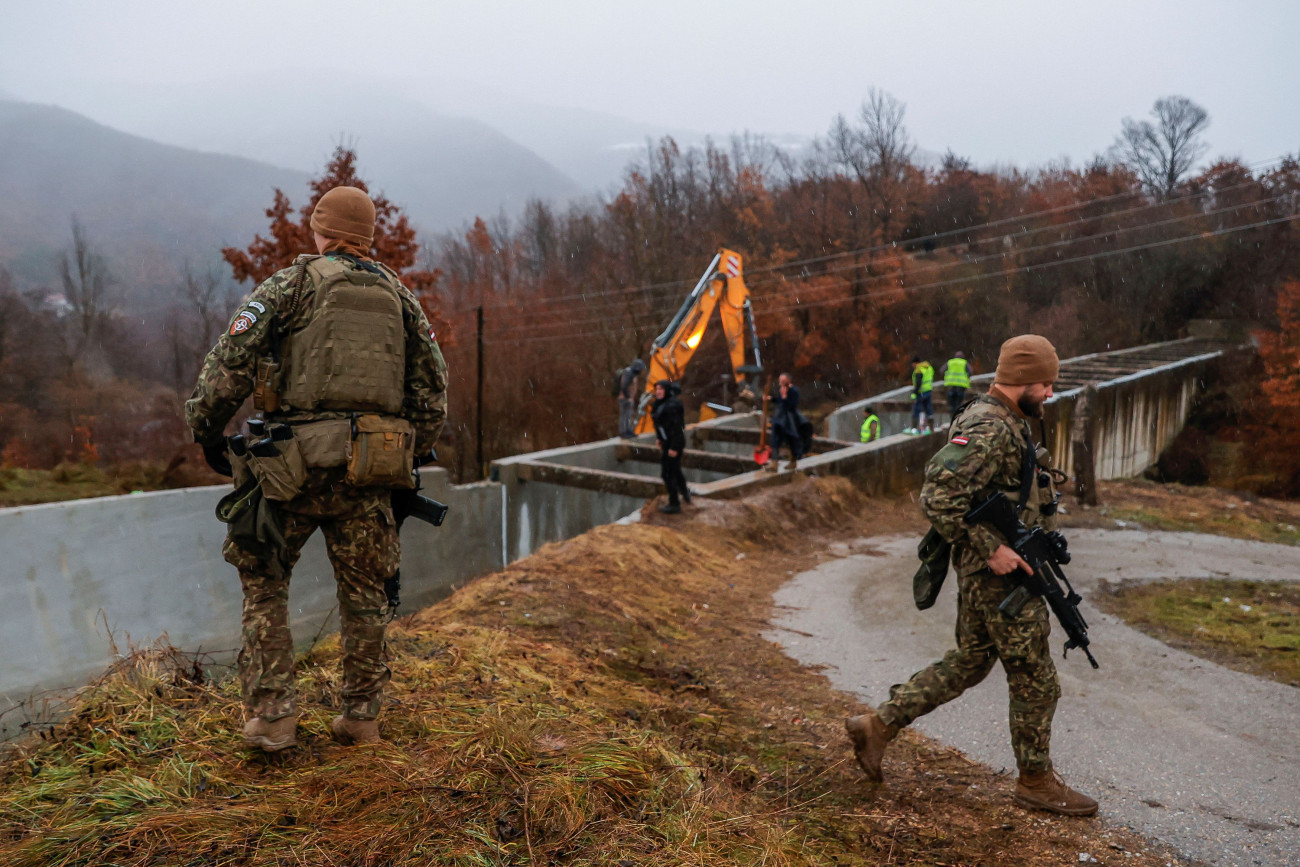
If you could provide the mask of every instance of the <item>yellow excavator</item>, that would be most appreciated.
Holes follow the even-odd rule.
[[[719,312],[728,347],[734,380],[740,400],[753,405],[757,400],[751,378],[763,372],[749,293],[743,278],[742,258],[738,253],[722,247],[662,334],[653,342],[646,379],[646,390],[640,401],[636,434],[653,432],[653,423],[649,410],[653,399],[654,383],[664,379],[679,381],[700,344],[715,306]],[[746,364],[745,339],[747,333],[753,354],[753,365]],[[711,417],[705,409],[703,417]]]

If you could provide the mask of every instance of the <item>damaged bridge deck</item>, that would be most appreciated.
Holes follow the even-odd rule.
[[[1055,422],[1053,445],[1067,471],[1072,468],[1071,428],[1081,424],[1080,397],[1091,395],[1087,419],[1099,479],[1135,473],[1153,461],[1184,424],[1197,380],[1226,354],[1243,351],[1240,342],[1214,338],[1193,338],[1063,359],[1055,397],[1048,407],[1048,422]],[[839,408],[827,418],[827,436],[813,437],[811,453],[800,460],[797,469],[762,470],[751,456],[760,439],[758,413],[721,418],[689,426],[682,465],[694,496],[730,498],[758,486],[785,483],[796,473],[853,475],[866,489],[885,493],[914,486],[927,459],[942,442],[942,437],[905,435],[912,408],[908,386]],[[650,436],[627,440],[615,439],[513,457],[494,463],[494,478],[512,483],[554,486],[620,496],[628,506],[665,491],[659,476],[660,451]],[[862,407],[870,403],[881,418],[884,436],[872,444],[856,442]],[[972,390],[983,390],[991,383],[991,373],[973,377]],[[936,420],[939,430],[948,421],[944,412]]]

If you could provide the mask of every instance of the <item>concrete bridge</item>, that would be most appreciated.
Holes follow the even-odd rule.
[[[219,556],[225,530],[212,513],[225,487],[207,487],[0,510],[0,658],[0,734],[46,718],[62,693],[105,669],[118,649],[164,637],[177,647],[226,654],[238,646],[241,593],[236,573]],[[413,522],[403,533],[404,610],[434,602],[471,577],[494,571],[552,541],[568,538],[639,511],[646,499],[660,493],[657,447],[646,437],[631,441],[615,439],[510,457],[493,463],[492,481],[452,487],[441,469],[424,471],[426,493],[451,505],[447,525],[437,530]],[[1058,395],[1047,407],[1047,428],[1057,463],[1069,472],[1085,464],[1099,480],[1135,475],[1154,462],[1185,421],[1200,382],[1214,375],[1216,364],[1235,364],[1251,349],[1222,339],[1195,338],[1065,360]],[[797,472],[846,475],[872,494],[915,489],[926,460],[945,441],[941,435],[911,436],[899,433],[910,412],[904,388],[869,399],[881,412],[887,436],[871,445],[856,442],[863,401],[837,409]],[[759,438],[759,415],[750,413],[691,426],[683,464],[693,491],[700,497],[735,497],[758,487],[789,482],[793,471],[761,472],[750,457]],[[332,574],[319,533],[307,545],[292,578],[291,622],[301,642],[336,625]]]

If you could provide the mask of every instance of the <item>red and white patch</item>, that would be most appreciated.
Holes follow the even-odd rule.
[[[963,446],[969,444],[969,438],[965,436],[955,436],[949,441],[953,444],[961,445]]]
[[[250,314],[245,312],[240,314],[233,322],[230,329],[230,335],[233,336],[240,334],[248,330],[255,322],[256,318]]]
[[[431,327],[429,331],[429,336],[432,341],[436,342],[436,336],[434,328]]]

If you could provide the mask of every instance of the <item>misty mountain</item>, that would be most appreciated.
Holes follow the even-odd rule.
[[[429,232],[457,228],[474,217],[518,213],[530,197],[563,200],[583,192],[582,188],[552,164],[483,121],[435,111],[422,101],[404,96],[383,82],[338,81],[337,71],[317,74],[301,70],[290,76],[228,79],[199,85],[134,85],[124,92],[121,84],[99,83],[81,88],[72,107],[115,127],[162,142],[196,150],[230,154],[314,174],[320,171],[338,143],[356,147],[360,173],[372,187],[402,207],[418,227]],[[316,80],[329,82],[328,86],[312,86]]]
[[[0,100],[0,262],[25,286],[54,284],[56,257],[70,245],[70,221],[75,214],[98,250],[105,255],[129,300],[171,285],[186,261],[202,269],[216,262],[222,245],[246,245],[267,223],[264,213],[276,186],[303,197],[308,179],[305,173],[273,167],[242,158],[189,151],[111,129],[72,112],[51,106]]]

